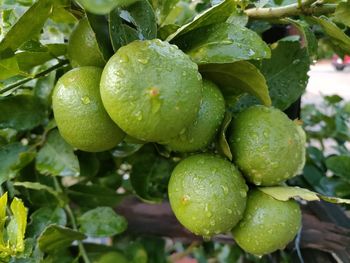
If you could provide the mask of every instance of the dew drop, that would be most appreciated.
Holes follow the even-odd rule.
[[[148,64],[149,60],[148,58],[141,58],[137,59],[138,63],[139,61],[140,63],[146,65],[144,64]]]
[[[229,190],[228,190],[227,186],[221,185],[221,187],[223,190],[224,195],[227,195]]]
[[[91,103],[89,102],[91,102],[89,97],[87,96],[85,96],[81,98],[82,103],[86,105],[89,104]]]
[[[228,214],[232,214],[232,210],[228,208],[226,209],[228,213]]]
[[[246,197],[247,195],[246,191],[241,190],[240,193],[241,197]]]

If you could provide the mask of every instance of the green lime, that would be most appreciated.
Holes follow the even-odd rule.
[[[233,230],[233,236],[238,245],[245,251],[259,256],[273,252],[279,249],[283,249],[287,244],[293,240],[301,226],[301,211],[297,202],[293,200],[285,201],[279,201],[264,193],[257,189],[255,190],[251,190],[248,194],[247,204],[243,218]]]
[[[78,0],[78,2],[82,5],[84,9],[92,13],[101,15],[106,14],[107,14],[113,10],[114,8],[122,6],[127,6],[139,0]]]
[[[180,223],[193,233],[209,238],[215,234],[223,233],[231,230],[238,222],[242,218],[246,203],[247,192],[248,188],[242,176],[232,163],[214,155],[204,154],[199,154],[187,158],[183,160],[177,165],[172,173],[168,187],[169,200],[173,211]]]
[[[119,252],[108,252],[100,257],[95,263],[127,263],[129,262],[123,254]]]
[[[259,105],[251,107],[238,114],[232,123],[231,134],[229,140],[230,145],[234,158],[236,164],[249,181],[257,185],[262,185],[266,186],[279,184],[285,180],[295,176],[302,170],[305,162],[305,136],[304,132],[300,126],[291,120],[280,110]]]
[[[103,107],[99,91],[99,83],[102,69],[94,67],[80,67],[72,70],[63,75],[58,81],[53,92],[53,109],[56,122],[59,130],[62,136],[68,143],[77,148],[85,151],[94,152],[102,151],[110,149],[117,145],[124,137],[124,132],[112,121]]]
[[[225,102],[223,96],[217,86],[213,83],[204,79],[203,86],[202,101],[200,107],[197,117],[193,123],[188,127],[184,133],[171,140],[167,144],[172,150],[180,152],[191,152],[199,150],[205,147],[210,143],[217,132],[223,119],[225,111]]]
[[[115,122],[129,135],[143,141],[158,142],[165,142],[183,132],[195,119],[199,109],[202,90],[202,81],[196,64],[191,61],[189,57],[175,46],[157,39],[156,40],[136,41],[122,47],[113,55],[104,68],[101,80],[101,95],[103,103],[108,113]]]
[[[77,25],[70,36],[68,44],[67,53],[68,51],[68,57],[73,67],[90,66],[102,67],[105,65],[105,61],[102,56],[102,54],[99,49],[95,35],[89,24],[88,19],[85,17],[79,21]]]

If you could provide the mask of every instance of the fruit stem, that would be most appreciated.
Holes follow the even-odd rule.
[[[77,225],[75,217],[73,212],[69,204],[66,204],[64,207],[68,215],[70,221],[72,225],[73,230],[78,231],[79,231]],[[78,240],[78,245],[80,254],[83,259],[84,263],[91,263],[90,259],[88,258],[87,253],[84,246],[82,241]],[[59,183],[57,179],[58,178],[53,177],[55,188],[58,191],[56,192],[64,193],[64,192]]]
[[[286,17],[298,15],[319,15],[331,13],[335,12],[336,5],[332,4],[321,4],[311,5],[318,0],[304,0],[296,3],[284,6],[279,7],[257,8],[251,8],[244,11],[247,16],[254,19],[273,19]]]
[[[53,66],[49,68],[30,77],[26,78],[7,86],[0,90],[0,94],[2,94],[15,88],[19,87],[24,84],[34,79],[42,77],[53,71],[58,69],[68,64],[70,62],[67,60],[60,60],[58,63]]]

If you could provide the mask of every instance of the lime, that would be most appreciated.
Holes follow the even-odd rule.
[[[101,15],[106,14],[107,14],[115,8],[121,6],[127,6],[137,1],[138,0],[78,0],[78,1],[83,7],[85,9],[92,13]]]
[[[113,251],[114,252],[109,252],[101,256],[95,263],[127,263],[129,262],[126,258],[122,253]]]
[[[170,179],[168,189],[169,198],[172,209],[179,222],[189,230],[197,235],[201,235],[208,238],[215,234],[223,233],[232,229],[242,217],[245,208],[247,192],[248,188],[243,178],[233,164],[217,156],[206,154],[199,154],[187,158],[181,161],[175,168]]]
[[[99,83],[102,69],[95,67],[80,67],[72,70],[63,75],[58,81],[53,92],[53,109],[56,122],[59,130],[62,136],[68,143],[77,148],[85,151],[94,152],[107,150],[117,145],[124,138],[124,134],[120,128],[112,121],[103,107],[99,91]]]
[[[77,25],[70,36],[68,44],[67,53],[68,51],[68,57],[73,67],[86,66],[91,66],[102,67],[106,64],[99,49],[97,42],[96,37],[88,22],[86,17],[79,21]]]
[[[225,110],[225,102],[223,96],[217,86],[213,83],[204,79],[203,86],[202,101],[200,107],[197,117],[193,123],[188,127],[184,133],[171,140],[167,144],[172,150],[180,152],[191,152],[199,150],[205,147],[210,143],[217,132],[223,119]]]
[[[122,47],[113,55],[104,68],[101,80],[101,95],[103,103],[108,113],[115,122],[129,135],[143,141],[163,142],[175,137],[194,121],[199,109],[202,90],[202,81],[196,64],[191,61],[189,57],[175,46],[156,39],[157,40],[135,41]]]
[[[250,191],[248,194],[247,206],[243,218],[233,230],[233,235],[235,240],[240,247],[247,252],[257,255],[262,255],[267,254],[279,249],[283,249],[287,244],[293,240],[301,225],[301,213],[300,208],[296,201],[292,200],[286,201],[279,201],[264,193],[256,189]]]
[[[229,141],[234,158],[236,164],[249,181],[257,185],[276,185],[298,174],[304,166],[305,160],[305,135],[301,127],[291,120],[280,110],[259,105],[251,107],[238,114],[232,123],[231,135]]]

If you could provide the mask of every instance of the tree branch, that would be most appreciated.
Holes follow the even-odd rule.
[[[7,86],[0,90],[0,94],[2,94],[8,91],[18,87],[34,79],[42,77],[53,71],[58,69],[68,64],[70,62],[67,60],[61,60],[60,62],[53,66],[43,71],[38,73],[31,77],[26,78]]]
[[[334,4],[317,4],[316,0],[305,0],[300,3],[291,4],[284,6],[279,7],[259,8],[251,8],[244,11],[247,16],[254,19],[277,19],[285,17],[300,15],[319,15],[331,13],[335,11],[336,5]]]

